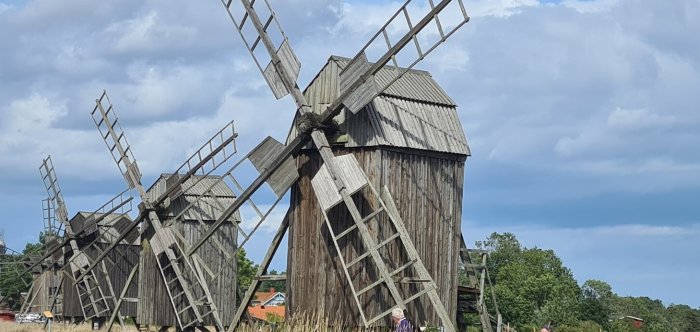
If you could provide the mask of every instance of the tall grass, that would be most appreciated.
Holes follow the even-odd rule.
[[[263,324],[243,324],[235,331],[246,332],[283,332],[300,331],[307,332],[311,331],[316,332],[343,332],[366,331],[358,328],[348,328],[340,321],[331,322],[323,318],[305,316],[301,316],[275,325]],[[8,322],[0,321],[0,331],[5,332],[44,332],[44,324],[28,323],[19,324],[14,322]],[[52,332],[84,332],[93,331],[91,324],[82,324],[76,325],[68,323],[62,323],[52,322]],[[125,326],[124,332],[134,332],[139,331],[135,326]],[[159,331],[158,327],[150,327],[149,331]],[[112,331],[122,331],[116,324]],[[388,331],[385,329],[377,329],[377,331]],[[215,328],[209,328],[210,331],[215,331]],[[99,330],[106,331],[106,327]],[[170,331],[176,331],[171,328]]]

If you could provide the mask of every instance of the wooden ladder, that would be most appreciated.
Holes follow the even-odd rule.
[[[94,271],[90,271],[84,276],[83,280],[75,285],[78,293],[78,297],[80,301],[84,317],[86,321],[106,313],[109,313],[110,308],[107,302],[107,298],[104,294],[99,286],[99,282],[97,279]],[[78,275],[73,276],[77,279]]]
[[[437,286],[425,267],[416,250],[389,192],[385,187],[380,195],[367,179],[353,155],[334,157],[342,172],[337,175],[341,177],[349,192],[358,192],[367,186],[379,205],[377,209],[362,217],[352,213],[353,225],[337,233],[333,229],[333,224],[329,217],[328,212],[337,200],[328,200],[324,194],[331,187],[327,180],[324,165],[312,182],[322,209],[326,225],[339,258],[345,276],[365,327],[369,326],[390,314],[396,306],[406,309],[407,304],[418,299],[423,295],[427,295],[434,309],[447,330],[454,330],[451,319],[444,307],[437,292]],[[371,317],[368,317],[363,307],[360,296],[381,285],[385,284],[396,304]],[[356,287],[348,269],[366,259],[370,259],[379,272],[375,281],[371,279],[369,284]],[[359,233],[365,252],[348,262],[340,246],[339,241],[354,231]],[[397,249],[404,253],[397,256],[406,257],[408,261],[388,263],[378,251],[393,242],[398,242]],[[379,226],[383,219],[387,219],[394,232],[383,239],[379,239],[377,235],[371,234],[367,225],[371,221],[375,219]],[[410,282],[419,286],[419,290],[404,299],[396,284]],[[399,273],[410,271],[412,267],[415,277],[399,277]],[[391,271],[389,265],[395,266]],[[379,218],[382,214],[387,218]]]
[[[202,274],[196,262],[193,267],[178,251],[171,248],[166,248],[157,258],[158,267],[165,283],[167,291],[178,321],[179,326],[183,330],[196,324],[203,324],[206,316],[213,315],[217,324],[221,321],[218,315],[218,311],[210,293],[207,288],[202,285]],[[190,280],[183,274],[183,266],[188,266],[190,271],[197,273],[194,280]],[[185,299],[185,307],[180,309],[178,305]],[[203,294],[200,298],[196,298],[197,293]]]

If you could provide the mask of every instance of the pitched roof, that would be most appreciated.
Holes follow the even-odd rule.
[[[263,304],[267,302],[273,298],[278,294],[282,294],[284,296],[285,294],[281,292],[277,291],[273,288],[272,287],[269,291],[265,292],[257,292],[256,291],[254,301],[258,301],[262,304]]]
[[[283,319],[285,318],[285,306],[249,306],[247,309],[249,314],[256,319],[263,320],[267,321],[268,317],[268,314],[277,316]]]
[[[348,136],[346,147],[375,146],[388,146],[427,150],[465,155],[470,155],[470,150],[453,101],[440,87],[428,72],[411,69],[402,78],[395,82],[354,116],[344,110],[334,119]],[[332,103],[339,94],[339,75],[351,59],[332,56],[327,63],[305,90],[304,94],[313,111],[320,114]],[[385,67],[374,76],[380,86],[391,81],[392,67]],[[288,138],[289,143],[297,134],[296,129],[293,125]]]
[[[102,213],[98,213],[79,211],[70,221],[72,229],[76,233],[84,230],[91,233],[91,228],[100,232],[100,237],[99,242],[104,243],[111,243],[124,233],[133,222],[129,215],[113,213],[106,216]],[[139,235],[137,229],[132,229],[131,233],[121,242],[124,244],[139,244]],[[98,228],[94,228],[94,220],[105,216],[97,223]]]
[[[235,201],[236,196],[221,176],[213,175],[204,176],[198,175],[193,175],[181,184],[172,196],[167,212],[168,217],[174,217],[182,213],[182,217],[186,220],[196,220],[200,217],[203,221],[210,220],[216,220],[223,212],[223,211]],[[150,198],[154,201],[162,195],[166,193],[170,187],[175,181],[170,181],[180,175],[165,174],[164,172],[147,191]],[[240,214],[237,210],[230,218],[230,221],[241,221]]]

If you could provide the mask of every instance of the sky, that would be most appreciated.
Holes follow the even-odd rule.
[[[471,20],[416,68],[428,70],[458,105],[458,112],[473,155],[466,162],[462,230],[469,245],[493,232],[513,232],[525,246],[555,250],[580,283],[592,278],[607,281],[619,295],[643,296],[700,307],[700,204],[692,204],[700,194],[700,113],[697,109],[700,95],[700,0],[613,0],[465,0]],[[295,110],[291,97],[275,100],[218,1],[142,1],[34,0],[0,2],[0,226],[9,248],[20,249],[29,241],[35,242],[42,227],[41,199],[46,196],[37,168],[50,153],[70,212],[93,211],[125,186],[89,115],[103,88],[108,91],[144,176],[144,185],[150,185],[160,173],[172,171],[217,130],[233,119],[238,133],[237,149],[246,153],[267,135],[284,141]],[[401,4],[395,1],[335,0],[269,0],[302,65],[299,86],[306,86],[331,55],[353,56]],[[246,248],[253,260],[259,260],[288,204],[284,200],[257,240]],[[272,264],[279,270],[285,268],[283,253]]]

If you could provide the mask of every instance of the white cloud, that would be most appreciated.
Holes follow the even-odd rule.
[[[597,0],[593,1],[579,0],[563,0],[563,5],[573,8],[580,12],[587,13],[592,13],[605,12],[619,5],[621,1],[619,0]]]
[[[644,109],[628,109],[618,108],[611,112],[608,118],[608,125],[615,127],[626,129],[643,129],[657,127],[664,127],[672,124],[676,121],[674,116],[665,116],[654,113]]]
[[[149,50],[156,50],[157,48],[176,43],[185,44],[191,44],[196,35],[196,28],[163,22],[155,10],[152,10],[147,13],[139,17],[118,22],[112,24],[106,28],[106,32],[116,36],[116,40],[113,47],[119,52],[126,53],[140,53]]]

